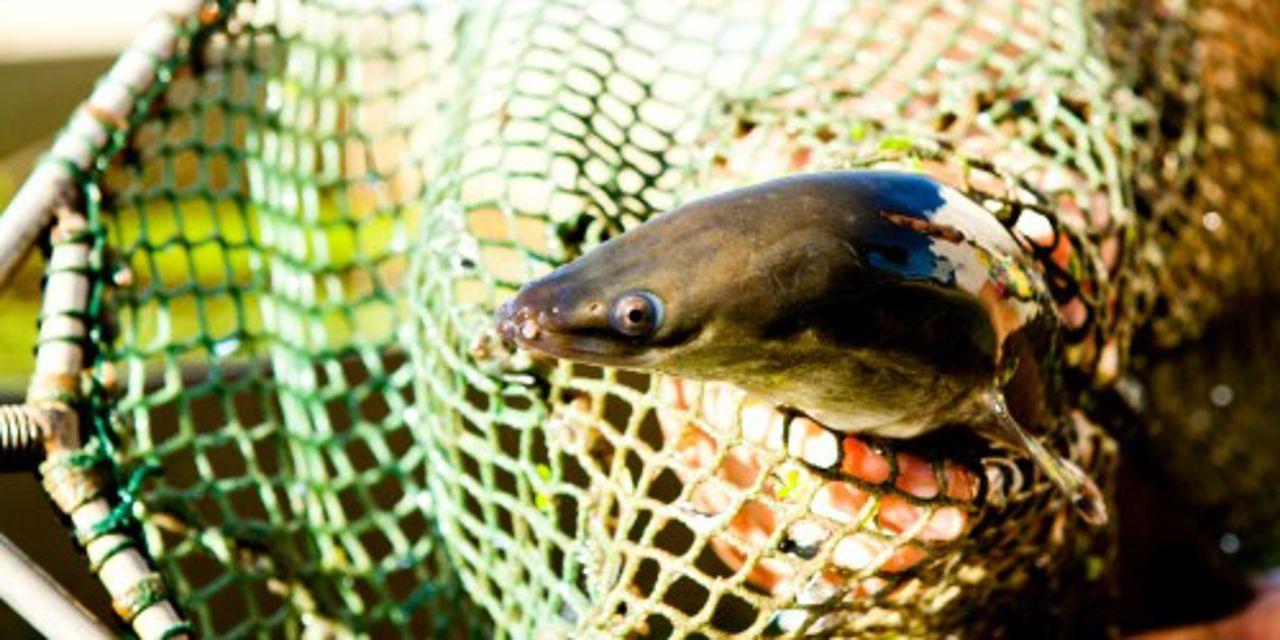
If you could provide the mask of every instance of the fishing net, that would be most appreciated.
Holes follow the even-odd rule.
[[[126,120],[110,121],[110,141],[75,182],[92,256],[86,451],[107,466],[123,501],[118,527],[139,537],[198,634],[205,637],[320,636],[710,637],[725,634],[985,635],[1047,629],[1073,636],[1107,626],[1111,531],[1086,528],[1031,465],[959,434],[908,443],[841,437],[727,387],[539,360],[507,351],[489,330],[493,309],[523,283],[684,200],[792,172],[837,167],[886,166],[935,174],[990,209],[1045,263],[1069,329],[1063,365],[1085,380],[1114,377],[1128,349],[1130,318],[1151,297],[1122,285],[1133,212],[1131,123],[1149,112],[1114,72],[1087,7],[1073,2],[598,2],[444,3],[262,0],[207,3],[193,16],[173,16],[184,34]],[[1084,414],[1073,412],[1043,438],[1107,487],[1116,447]]]

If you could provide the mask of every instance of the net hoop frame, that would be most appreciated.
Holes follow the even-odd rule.
[[[160,0],[158,10],[104,74],[89,97],[77,109],[0,216],[0,286],[7,284],[32,248],[45,239],[52,245],[43,293],[34,368],[24,404],[9,408],[16,419],[6,422],[2,446],[8,449],[34,449],[43,462],[36,470],[49,497],[70,521],[92,569],[110,596],[117,615],[143,640],[193,637],[191,627],[179,609],[163,576],[156,572],[139,539],[129,531],[101,531],[118,507],[112,493],[104,490],[101,471],[76,462],[83,443],[74,403],[79,399],[88,333],[90,248],[81,235],[86,223],[84,213],[76,209],[75,176],[93,170],[104,154],[110,154],[115,137],[129,130],[135,114],[145,113],[157,92],[171,79],[166,72],[193,29],[218,19],[217,7],[200,0]]]

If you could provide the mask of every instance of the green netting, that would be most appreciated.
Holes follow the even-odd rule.
[[[1130,81],[1149,69],[1115,54],[1138,32],[1122,13],[1071,2],[597,2],[445,3],[259,0],[211,3],[190,23],[180,51],[81,186],[103,268],[94,271],[105,319],[93,337],[95,445],[110,459],[150,552],[202,637],[489,634],[523,637],[705,637],[723,634],[1012,635],[1049,628],[1067,636],[1095,632],[1109,624],[1112,531],[1085,528],[1032,466],[975,442],[841,440],[842,465],[824,468],[806,452],[824,431],[726,387],[562,364],[554,367],[505,350],[488,332],[493,307],[523,283],[681,201],[792,172],[843,166],[889,166],[930,173],[966,192],[1019,234],[1050,275],[1070,336],[1063,363],[1079,396],[1121,372],[1133,335],[1156,302],[1138,218],[1147,206],[1131,187],[1136,155],[1150,162],[1151,106]],[[1108,486],[1116,460],[1116,445],[1083,414],[1074,410],[1046,440]]]
[[[424,90],[442,64],[434,59],[426,10],[409,4],[394,13],[365,15],[333,6],[241,5],[230,15],[207,11],[163,93],[128,132],[127,150],[102,176],[108,194],[100,227],[131,284],[111,297],[120,338],[102,351],[98,370],[121,381],[121,392],[102,413],[104,431],[117,435],[119,474],[154,473],[140,495],[148,544],[203,636],[297,635],[303,627],[378,633],[448,627],[459,596],[433,537],[420,437],[409,423],[412,375],[397,330],[406,311],[402,283],[424,175],[425,149],[409,150],[430,123]]]

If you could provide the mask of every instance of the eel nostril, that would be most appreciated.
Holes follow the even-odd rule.
[[[532,319],[526,319],[521,320],[520,327],[520,336],[526,340],[536,340],[540,334],[540,327],[538,322]]]

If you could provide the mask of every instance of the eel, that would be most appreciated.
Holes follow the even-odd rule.
[[[845,170],[801,174],[738,189],[693,202],[655,218],[524,287],[496,312],[496,324],[503,339],[534,353],[586,363],[651,371],[686,378],[729,382],[773,403],[805,414],[834,431],[909,439],[948,427],[966,427],[1034,460],[1089,524],[1107,522],[1106,503],[1094,482],[1070,461],[1049,451],[1030,432],[1049,432],[1065,407],[1061,381],[1052,367],[1062,331],[1049,288],[1018,240],[990,213],[960,193],[924,175],[893,171]]]
[[[739,187],[767,177],[862,164],[864,158],[895,155],[907,165],[923,161],[929,174],[987,207],[991,197],[1005,197],[1007,207],[995,216],[1013,233],[1056,300],[1061,335],[1028,343],[1047,347],[1038,385],[1002,379],[1002,393],[1041,389],[1039,400],[1009,398],[1010,414],[1035,433],[1050,428],[1033,408],[1061,404],[1060,376],[1070,410],[1100,428],[1089,432],[1108,445],[1073,458],[1093,473],[1122,511],[1135,505],[1106,480],[1121,446],[1131,472],[1136,444],[1150,447],[1155,485],[1201,530],[1237,545],[1253,570],[1275,566],[1274,414],[1265,408],[1275,386],[1261,384],[1269,357],[1252,334],[1229,333],[1257,361],[1246,364],[1254,391],[1222,384],[1224,353],[1206,337],[1216,322],[1270,307],[1280,292],[1280,240],[1275,181],[1266,179],[1280,166],[1280,76],[1269,62],[1280,52],[1280,4],[1256,0],[1134,1],[1117,2],[1015,2],[984,5],[985,21],[957,26],[966,36],[943,42],[928,35],[966,16],[941,10],[927,14],[933,25],[882,41],[862,38],[856,29],[832,28],[796,45],[798,59],[840,44],[851,54],[827,56],[838,73],[802,75],[763,98],[732,99],[701,142],[710,148],[697,186]],[[966,585],[956,570],[934,583],[963,591],[946,616],[920,615],[930,636],[964,627],[1044,636],[1046,618],[1063,638],[1110,618],[1108,586],[1113,565],[1116,550],[1106,531],[1062,540],[1059,509],[1002,513],[963,535],[985,536],[965,553],[1011,585],[1011,605],[995,613],[990,590]],[[669,326],[675,300],[639,296],[624,308],[657,309],[654,335],[620,340],[606,317],[577,339],[594,350],[611,341],[613,363],[661,371],[662,338],[681,340]],[[670,270],[673,297],[703,288],[703,274],[687,267],[696,260],[728,264],[726,278],[751,266],[742,256],[690,244],[660,257],[685,268]],[[498,315],[510,342],[527,333],[542,342],[531,349],[551,354],[555,317],[523,314],[513,302]],[[1021,37],[1001,40],[999,64],[933,65],[934,59],[968,60],[967,44],[997,38],[984,25],[1016,22]],[[915,27],[915,22],[877,21],[873,4],[851,8],[831,24]],[[752,534],[773,534],[776,513],[764,509],[733,521]],[[942,238],[953,230],[906,214],[883,217]],[[1169,528],[1162,514],[1120,513],[1121,532],[1141,520],[1156,530]],[[1009,192],[1017,182],[1045,214],[1024,225],[1026,200]],[[968,182],[974,158],[999,175],[982,186]],[[922,154],[896,154],[908,139],[942,140]],[[1043,31],[1017,16],[1051,15],[1072,16]],[[1038,567],[1023,583],[1003,577],[1013,563]],[[721,463],[706,453],[698,472],[717,464],[717,475],[738,461],[731,450]],[[1059,449],[1079,442],[1079,430],[1057,429]],[[1146,625],[1172,622],[1167,598]],[[950,462],[953,450],[925,449],[928,460]],[[681,442],[672,445],[682,454],[716,448]],[[1167,551],[1152,579],[1168,584]],[[1224,388],[1236,391],[1225,408],[1213,393]],[[599,353],[561,354],[576,361],[605,357]],[[1209,615],[1179,604],[1172,607],[1186,616]],[[1206,581],[1200,590],[1225,592],[1219,581]],[[1077,553],[1086,536],[1097,556]],[[777,294],[765,288],[763,305],[771,309]],[[904,362],[912,343],[888,359]],[[1164,552],[1152,539],[1140,540],[1149,551]],[[1116,417],[1134,411],[1131,426]],[[601,296],[600,315],[614,299]],[[1164,584],[1189,598],[1186,587]],[[906,321],[884,327],[906,331]]]

